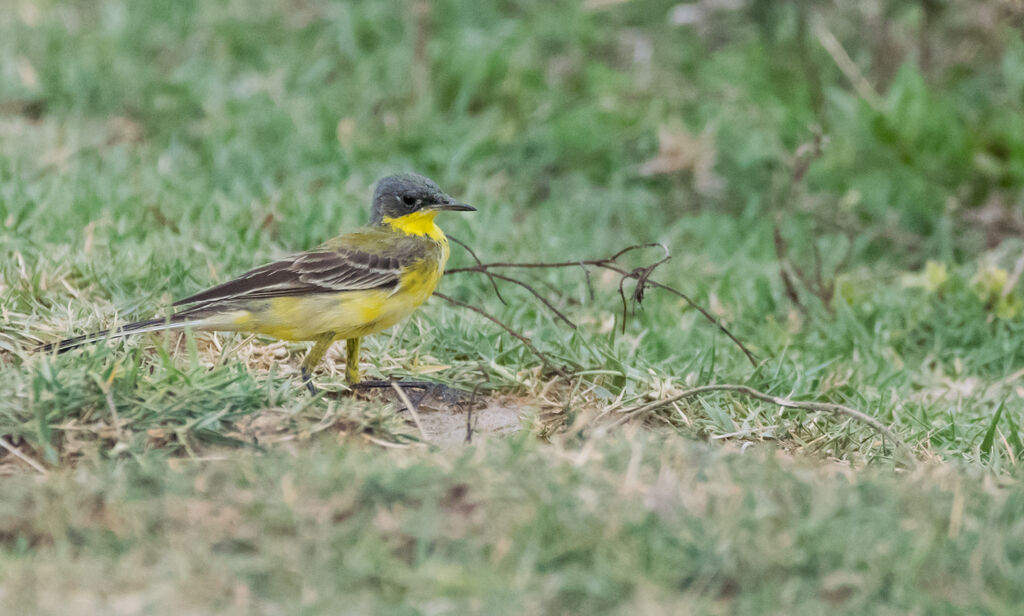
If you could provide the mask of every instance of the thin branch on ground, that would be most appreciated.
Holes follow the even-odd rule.
[[[813,138],[798,147],[792,157],[790,176],[777,201],[779,209],[773,229],[773,242],[779,266],[779,273],[786,295],[805,316],[811,316],[808,307],[802,299],[797,283],[808,293],[819,301],[826,310],[833,312],[832,302],[836,286],[836,274],[844,268],[852,252],[852,241],[847,245],[846,250],[832,270],[830,275],[826,278],[824,263],[818,244],[812,239],[809,243],[812,264],[808,267],[804,267],[791,258],[789,246],[782,232],[783,205],[793,202],[796,193],[811,165],[823,155],[827,139],[816,129]]]
[[[467,405],[465,444],[470,444],[472,440],[473,428],[473,409],[476,402],[479,391],[485,382],[489,379],[485,369],[481,371],[484,372],[484,382],[479,382],[475,385],[472,393]]]
[[[563,377],[568,378],[572,377],[571,373],[555,363],[549,356],[538,349],[528,337],[518,332],[495,317],[482,309],[467,303],[460,301],[438,292],[434,292],[434,296],[439,297],[454,305],[469,309],[480,314],[503,329],[521,342],[550,369]]]
[[[620,274],[619,293],[624,305],[623,321],[628,315],[626,294],[623,286],[626,280],[636,280],[636,286],[630,299],[638,304],[643,301],[645,288],[660,288],[681,298],[719,328],[745,355],[754,367],[758,366],[754,354],[716,318],[681,291],[652,279],[652,272],[670,258],[667,248],[660,244],[645,244],[626,247],[607,258],[574,261],[522,263],[503,262],[483,263],[477,259],[477,265],[451,269],[446,273],[478,272],[517,284],[526,288],[558,316],[564,316],[527,283],[490,271],[498,268],[543,269],[582,267],[589,274],[589,267],[601,268]],[[686,398],[714,391],[729,391],[788,408],[846,416],[870,427],[887,439],[908,456],[908,460],[913,460],[912,451],[892,430],[873,417],[855,409],[840,404],[793,400],[764,393],[744,385],[725,384],[704,386],[690,389],[668,399],[656,401],[625,410],[612,426],[618,426],[631,419]],[[436,294],[450,303],[471,309],[497,324],[526,345],[528,349],[561,376],[568,377],[568,373],[554,364],[552,360],[533,345],[529,338],[506,325],[482,309],[437,293]],[[617,260],[629,252],[656,246],[660,247],[666,252],[662,258],[648,265],[628,270],[618,265]],[[805,276],[803,271],[798,273],[802,284],[816,290],[829,286],[823,279],[819,254],[817,259],[813,276]],[[786,245],[776,228],[776,248],[782,252],[780,260],[785,259]],[[789,291],[798,298],[796,291],[791,284]]]
[[[805,315],[810,315],[807,307],[801,300],[794,279],[799,282],[803,289],[816,298],[827,311],[833,312],[832,300],[835,294],[836,282],[835,272],[839,271],[844,264],[850,252],[849,246],[840,262],[833,273],[826,280],[820,251],[814,240],[810,244],[812,259],[812,269],[809,271],[790,258],[788,245],[782,234],[780,226],[776,221],[773,232],[775,249],[779,264],[779,272],[787,295],[793,302]]]
[[[664,245],[657,243],[631,245],[606,258],[556,262],[533,262],[521,263],[507,262],[479,263],[475,266],[447,269],[447,275],[469,272],[476,272],[491,275],[491,270],[503,268],[534,269],[550,269],[582,267],[589,274],[589,266],[604,269],[620,274],[620,292],[624,305],[624,311],[628,312],[627,299],[622,285],[626,279],[636,280],[636,286],[631,299],[638,304],[642,302],[646,288],[650,287],[665,290],[683,299],[723,333],[741,350],[753,366],[757,366],[757,357],[717,319],[708,311],[684,293],[650,277],[656,268],[666,262],[670,257],[668,250]],[[649,265],[628,270],[616,263],[618,259],[630,252],[650,247],[661,247],[666,253],[663,258]],[[525,282],[519,281],[520,286],[529,286]],[[537,297],[538,292],[531,290]],[[517,335],[520,339],[525,338]]]
[[[809,401],[798,401],[771,395],[757,390],[745,385],[731,384],[716,384],[692,388],[670,397],[623,410],[622,415],[609,427],[616,427],[632,419],[684,399],[710,392],[729,391],[788,408],[799,409],[815,412],[824,412],[848,417],[869,426],[893,443],[907,454],[909,459],[913,459],[912,450],[891,429],[873,417],[850,407],[838,404]]]
[[[447,235],[448,239],[466,250],[477,264],[482,266],[483,264],[473,249],[467,244],[451,235]],[[502,303],[503,305],[507,305],[507,303],[501,294],[498,286],[495,280],[495,275],[488,273],[489,279],[495,294]]]
[[[495,279],[506,281],[522,287],[531,293],[537,299],[541,302],[557,317],[567,325],[573,329],[578,329],[577,324],[572,321],[549,300],[529,284],[515,278],[501,274],[491,272],[487,272],[488,277],[492,279],[492,284]]]
[[[806,315],[808,314],[807,308],[803,304],[792,278],[789,273],[789,261],[787,255],[788,251],[786,243],[782,236],[779,224],[776,222],[773,231],[774,246],[779,265],[779,273],[787,296],[800,311]]]

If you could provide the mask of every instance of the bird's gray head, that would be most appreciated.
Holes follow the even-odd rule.
[[[377,183],[373,199],[371,224],[381,224],[385,218],[398,218],[422,210],[476,211],[474,207],[460,203],[442,191],[436,183],[425,177],[412,173],[405,173],[385,177]]]

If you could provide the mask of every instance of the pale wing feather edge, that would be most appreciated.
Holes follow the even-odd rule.
[[[321,293],[352,291],[397,287],[403,267],[412,262],[412,258],[383,257],[374,254],[348,249],[336,251],[319,251],[302,254],[257,268],[239,277],[178,301],[174,305],[282,297]]]

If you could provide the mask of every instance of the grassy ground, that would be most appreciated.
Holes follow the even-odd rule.
[[[366,613],[584,613],[822,613],[1015,613],[1024,596],[1024,489],[1018,481],[1024,411],[1024,294],[1021,290],[1024,170],[1024,40],[1011,28],[1023,18],[1014,2],[883,3],[859,9],[801,2],[499,2],[164,2],[46,3],[6,0],[0,11],[0,416],[5,497],[0,504],[0,601],[26,613]],[[158,314],[174,300],[274,257],[307,248],[365,221],[372,182],[398,170],[420,170],[481,211],[445,222],[486,261],[565,261],[605,256],[633,243],[662,242],[673,254],[653,277],[692,296],[755,352],[757,367],[683,300],[652,288],[624,321],[616,276],[580,268],[521,273],[580,326],[572,331],[519,287],[503,286],[504,305],[479,273],[449,275],[442,291],[493,313],[576,374],[560,378],[521,343],[478,315],[434,299],[408,323],[366,341],[365,373],[435,379],[480,393],[479,402],[518,409],[521,432],[451,448],[436,448],[394,403],[306,397],[295,373],[305,346],[232,336],[150,337],[47,358],[29,352],[36,343]],[[876,430],[852,418],[759,402],[732,392],[708,393],[625,419],[623,410],[713,382],[741,384],[782,397],[848,405],[890,426],[918,461],[900,458]],[[341,381],[342,359],[334,355],[317,378],[326,388]],[[660,259],[655,249],[624,258],[627,269]],[[473,263],[456,247],[451,267]]]

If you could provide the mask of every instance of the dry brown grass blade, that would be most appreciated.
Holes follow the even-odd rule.
[[[622,415],[610,427],[616,427],[634,418],[681,400],[710,392],[729,391],[788,408],[799,409],[815,412],[824,412],[849,417],[870,427],[892,442],[905,453],[911,464],[914,459],[912,449],[890,429],[877,419],[853,408],[840,404],[809,401],[798,401],[771,395],[745,385],[733,384],[716,384],[692,388],[665,399],[658,400],[621,411]]]
[[[44,476],[48,474],[46,468],[40,463],[23,453],[16,447],[7,441],[7,436],[0,436],[0,447],[6,450],[14,456],[25,463]]]
[[[428,443],[429,439],[428,435],[424,428],[417,409],[416,405],[411,401],[402,388],[397,382],[391,382],[390,385],[411,415],[424,443]]]

